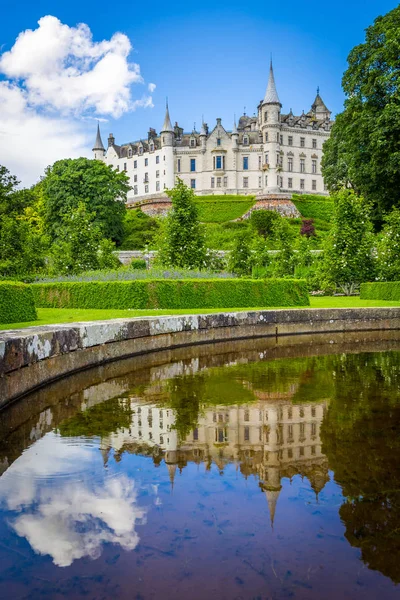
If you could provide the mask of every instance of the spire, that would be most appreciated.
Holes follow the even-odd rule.
[[[174,486],[174,481],[177,467],[176,464],[167,464],[167,468],[168,468],[170,482],[171,486],[171,490],[173,490]]]
[[[164,122],[161,132],[174,132],[174,130],[171,123],[169,112],[168,103],[168,98],[166,101],[166,110]]]
[[[234,116],[234,124],[232,132],[232,135],[238,134],[237,126],[236,121],[236,116]]]
[[[277,489],[270,489],[266,488],[264,491],[267,499],[270,515],[271,525],[272,530],[273,528],[275,515],[277,502],[279,497],[281,488]]]
[[[325,118],[328,116],[330,117],[331,113],[325,104],[320,95],[320,89],[318,86],[317,90],[317,94],[313,104],[312,105],[312,110],[316,115],[316,116],[321,118]]]
[[[281,104],[277,93],[272,62],[272,58],[270,64],[269,78],[266,92],[263,104]]]
[[[101,137],[99,123],[97,125],[97,133],[95,143],[93,149],[92,148],[93,151],[100,150],[104,152],[105,149],[104,148]]]

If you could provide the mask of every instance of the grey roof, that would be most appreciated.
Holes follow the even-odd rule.
[[[100,150],[104,151],[105,149],[103,145],[100,132],[99,124],[98,122],[97,129],[97,133],[95,142],[94,146],[92,150],[94,151],[96,150]]]
[[[263,104],[281,104],[278,95],[275,82],[273,68],[271,59],[270,65],[269,78],[265,96]]]
[[[202,125],[200,133],[201,136],[207,136],[207,132],[206,129],[205,124],[206,123],[202,122]]]
[[[317,112],[330,112],[328,108],[326,106],[319,93],[319,88],[318,88],[316,97],[312,106],[312,110],[316,111]]]
[[[168,102],[166,104],[166,110],[164,122],[161,132],[174,132],[174,130],[172,126],[169,113]]]

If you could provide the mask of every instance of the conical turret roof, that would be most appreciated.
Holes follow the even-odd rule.
[[[270,65],[269,78],[265,96],[263,104],[281,104],[279,98],[276,87],[272,62],[272,59]]]
[[[97,133],[95,142],[94,146],[92,150],[94,151],[96,150],[100,150],[104,151],[105,149],[102,142],[100,131],[99,123],[98,122],[97,129]]]
[[[174,132],[174,130],[172,126],[170,118],[168,104],[168,100],[166,103],[166,110],[165,117],[162,129],[161,131],[164,132]]]
[[[329,109],[327,107],[321,97],[319,92],[319,88],[317,88],[317,94],[313,104],[312,105],[312,110],[317,113],[330,113]]]

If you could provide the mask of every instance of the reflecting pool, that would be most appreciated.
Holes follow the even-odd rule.
[[[400,345],[393,337],[379,343],[333,340],[318,345],[306,339],[301,348],[287,341],[278,349],[272,340],[259,340],[186,349],[115,363],[64,379],[12,405],[0,414],[0,598],[27,599],[240,599],[388,599],[400,596]]]

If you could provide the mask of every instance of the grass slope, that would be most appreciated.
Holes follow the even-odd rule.
[[[199,218],[201,222],[208,223],[221,223],[229,221],[239,218],[249,210],[255,203],[255,196],[216,195],[209,196],[200,196],[196,197],[196,201],[199,211]]]
[[[158,310],[111,310],[89,309],[42,309],[37,309],[38,316],[38,320],[26,323],[4,324],[0,324],[0,330],[15,329],[21,329],[30,326],[46,325],[62,323],[71,323],[100,320],[154,316],[188,314],[206,314],[222,312],[222,309]],[[310,307],[315,309],[328,308],[351,308],[374,307],[399,307],[400,303],[396,301],[362,300],[358,297],[310,297]],[[233,312],[245,310],[255,310],[257,307],[252,308],[239,309],[231,308],[225,312]],[[258,307],[258,311],[262,309],[262,307]],[[273,307],[278,309],[283,307]],[[272,306],[269,310],[273,310]]]

